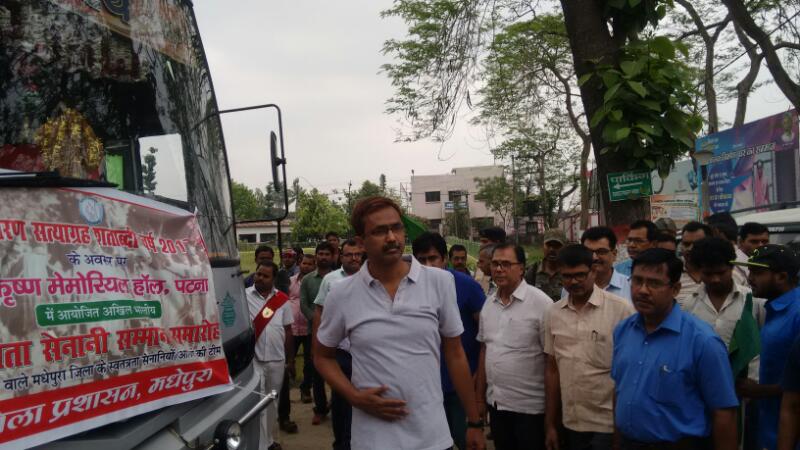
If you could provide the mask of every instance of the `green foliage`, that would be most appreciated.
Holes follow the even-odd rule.
[[[256,220],[264,217],[264,212],[261,198],[261,193],[257,190],[253,190],[242,183],[232,180],[231,184],[232,190],[232,201],[236,220]]]
[[[598,65],[593,75],[601,79],[604,92],[604,104],[591,116],[590,126],[594,128],[602,124],[602,137],[606,147],[601,150],[601,155],[608,151],[621,153],[629,160],[628,169],[657,170],[661,173],[668,172],[676,159],[692,149],[695,136],[702,126],[702,118],[697,114],[693,98],[696,94],[691,73],[687,66],[678,58],[677,54],[686,55],[685,47],[675,44],[667,38],[659,36],[651,39],[634,42],[623,48],[618,66]]]
[[[655,27],[661,19],[666,16],[668,7],[672,7],[674,1],[670,0],[606,0],[604,9],[605,19],[609,21],[613,29],[614,35],[620,35],[632,40],[636,40],[639,33],[643,31],[648,25]]]
[[[297,202],[297,206],[291,238],[295,241],[306,241],[322,239],[327,232],[334,231],[343,235],[348,229],[348,220],[342,208],[330,201],[327,196],[321,193],[316,188],[301,194]]]
[[[505,177],[492,177],[490,178],[475,178],[478,189],[475,199],[484,202],[487,208],[501,217],[503,228],[511,220],[514,207],[514,197],[511,184]]]
[[[448,236],[453,236],[464,239],[470,239],[470,221],[468,211],[464,209],[459,209],[445,215],[444,222],[444,234]]]

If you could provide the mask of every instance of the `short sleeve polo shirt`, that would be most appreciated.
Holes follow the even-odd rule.
[[[351,432],[351,449],[404,449],[439,450],[453,446],[442,402],[443,398],[440,377],[440,359],[441,337],[458,337],[463,331],[456,299],[456,293],[453,275],[443,270],[425,267],[411,257],[404,257],[410,264],[410,271],[400,284],[393,300],[382,285],[369,274],[369,262],[365,263],[358,273],[333,285],[326,299],[317,338],[322,345],[335,348],[346,336],[350,338],[352,359],[352,383],[358,389],[388,386],[385,397],[406,400],[409,415],[399,421],[387,422],[354,408]]]

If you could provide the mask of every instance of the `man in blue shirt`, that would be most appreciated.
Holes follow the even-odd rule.
[[[655,243],[658,232],[656,225],[652,222],[648,220],[637,220],[630,225],[626,241],[626,246],[629,257],[630,258],[615,265],[614,269],[618,272],[626,276],[630,276],[632,272],[632,265],[633,259],[642,252],[655,246]]]
[[[740,382],[739,391],[743,397],[762,398],[759,402],[758,435],[758,449],[776,449],[778,423],[782,391],[780,383],[791,345],[800,332],[800,290],[797,286],[800,267],[800,260],[792,250],[782,245],[768,244],[755,250],[747,262],[734,264],[745,265],[750,269],[748,279],[755,297],[767,298],[765,322],[760,332],[761,348],[759,378],[759,384],[745,381]]]
[[[707,449],[712,439],[714,450],[733,450],[737,449],[736,414],[737,399],[726,347],[709,325],[682,311],[674,298],[680,290],[682,264],[673,252],[657,248],[643,251],[633,262],[631,285],[633,301],[637,313],[622,321],[615,329],[611,376],[615,383],[615,426],[621,437],[622,449]]]
[[[464,329],[461,340],[469,364],[471,375],[477,370],[480,349],[480,345],[476,338],[480,313],[485,301],[485,296],[481,287],[475,280],[461,272],[451,269],[445,269],[454,275],[457,301]],[[442,388],[444,396],[444,406],[451,435],[458,449],[466,449],[465,435],[466,431],[466,414],[460,402],[445,365],[443,361],[441,365],[442,383]],[[447,268],[447,244],[443,237],[437,233],[426,232],[417,237],[412,244],[412,251],[414,256],[421,264],[442,269]]]

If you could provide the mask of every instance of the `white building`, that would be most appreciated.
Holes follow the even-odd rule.
[[[236,223],[236,231],[237,241],[255,244],[275,244],[277,241],[277,221],[260,221],[258,222]],[[281,222],[281,234],[283,238],[283,242],[288,242],[290,238],[292,230],[292,221],[288,219]]]
[[[466,209],[473,224],[481,222],[481,226],[502,225],[501,218],[489,210],[483,202],[475,200],[478,189],[474,178],[491,178],[504,176],[504,168],[500,166],[477,166],[475,167],[454,168],[449,174],[431,175],[412,175],[411,182],[411,210],[414,215],[424,218],[429,222],[432,230],[442,232],[442,224],[447,213],[452,213],[455,208]]]

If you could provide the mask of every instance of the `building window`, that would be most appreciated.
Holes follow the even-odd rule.
[[[435,232],[439,232],[442,221],[441,219],[431,219],[433,220],[429,220],[429,230]]]
[[[463,191],[458,190],[460,191],[448,191],[448,201],[452,202],[465,200],[467,199],[462,199],[463,193]]]
[[[252,243],[256,243],[256,234],[242,234],[239,236],[239,240],[243,242]]]
[[[440,202],[440,192],[438,191],[432,191],[428,192],[425,192],[425,199],[426,203],[431,203]]]
[[[270,234],[266,233],[260,233],[259,238],[259,242],[262,243],[268,242]]]

